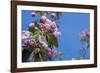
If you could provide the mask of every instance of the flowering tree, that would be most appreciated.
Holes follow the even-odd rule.
[[[87,51],[88,48],[89,50],[90,46],[90,35],[89,31],[85,31],[87,32],[82,32],[80,36],[80,40],[82,44],[82,46],[80,48],[80,52],[81,54],[80,55],[82,59],[85,59]]]
[[[22,31],[22,60],[23,62],[32,61],[36,62],[39,61],[48,61],[61,55],[62,53],[55,50],[55,48],[58,48],[58,38],[60,37],[61,33],[58,29],[59,29],[58,23],[57,19],[58,20],[61,14],[62,13],[54,12],[45,12],[41,11],[39,12],[33,11],[31,15],[32,15],[33,19],[34,18],[38,15],[41,16],[37,19],[39,20],[34,21],[29,24],[29,30],[27,31]],[[31,55],[31,60],[29,60],[29,59]]]
[[[86,32],[82,32],[80,35],[80,40],[81,44],[80,49],[80,56],[75,58],[72,58],[77,60],[86,59],[87,50],[90,49],[90,32],[88,31],[84,31]]]

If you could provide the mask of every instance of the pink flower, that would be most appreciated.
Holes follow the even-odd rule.
[[[34,16],[35,18],[36,12],[32,11],[34,12],[31,13],[33,18]]]
[[[52,53],[50,52],[46,53],[49,55],[47,56],[52,56]]]
[[[52,21],[50,19],[46,19],[46,23],[50,24]]]
[[[52,53],[52,57],[56,57],[62,55],[64,53],[53,50]]]
[[[43,24],[41,24],[40,27],[41,29],[46,30],[46,26]]]
[[[49,45],[45,42],[42,42],[42,46],[45,48],[49,47],[47,46]]]
[[[29,42],[30,47],[31,46],[35,46],[36,45],[36,41],[34,39],[30,39]]]
[[[45,48],[45,50],[48,56],[53,56],[54,57],[58,55],[59,54],[61,53],[54,50],[49,49],[51,48]]]
[[[39,36],[38,39],[40,43],[41,43],[44,48],[47,48],[48,46],[47,42],[42,40],[42,36]]]
[[[38,39],[41,44],[42,42],[42,36],[39,35]]]
[[[56,31],[52,34],[57,38],[61,36],[61,32],[59,32]]]
[[[81,40],[88,40],[89,38],[89,33],[85,32],[81,32],[83,33],[80,35]]]
[[[58,29],[55,22],[51,22],[48,24],[41,24],[40,27],[41,29],[53,32],[57,31]]]
[[[56,23],[55,22],[51,22],[50,25],[51,28],[54,29],[56,28]]]
[[[22,34],[22,39],[26,39],[30,37],[31,33],[32,32],[27,31],[23,31]]]
[[[52,50],[49,48],[45,48],[46,53],[50,56],[52,55]]]
[[[40,28],[44,30],[49,30],[49,25],[43,24],[42,25],[41,23]]]
[[[58,30],[55,22],[51,22],[49,25],[49,28],[51,32],[57,31]]]
[[[47,19],[46,16],[42,16],[40,19],[40,22],[45,24]]]
[[[33,39],[23,39],[22,42],[23,46],[29,47],[30,46],[35,46],[36,45],[36,41]]]
[[[23,46],[27,46],[28,48],[29,44],[29,39],[23,39],[22,42]]]
[[[51,20],[54,20],[52,21],[56,20],[57,16],[56,18],[56,13],[51,13],[50,16],[51,16]]]
[[[49,48],[45,48],[46,52],[48,56],[56,57],[62,54],[63,53],[53,50],[52,50]]]
[[[29,26],[30,28],[34,28],[35,26],[35,24],[34,23],[30,23]]]
[[[51,13],[51,17],[56,17],[56,13]]]

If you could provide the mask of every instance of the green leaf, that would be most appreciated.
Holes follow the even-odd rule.
[[[37,34],[33,34],[32,37],[33,39],[37,39],[39,35]]]
[[[42,31],[38,31],[38,35],[42,35]]]
[[[50,34],[49,37],[48,41],[48,45],[49,47],[53,44],[57,49],[58,47],[58,41],[56,37],[54,35]]]
[[[22,62],[26,62],[31,53],[29,50],[24,49],[22,52]]]
[[[48,47],[51,48],[52,43],[50,39],[48,39]]]
[[[47,14],[43,11],[41,11],[40,14],[41,16],[45,16]]]
[[[38,53],[34,55],[34,62],[39,62],[40,61],[39,54],[40,53]]]
[[[33,33],[36,31],[34,28],[29,28],[29,31]]]
[[[34,22],[37,27],[39,26],[40,22],[37,20]]]
[[[48,57],[44,49],[42,48],[41,48],[39,53],[40,53],[44,61],[47,61],[48,59]]]
[[[32,33],[32,38],[35,39],[36,39],[40,36],[38,35],[42,35],[42,31],[38,30],[33,34]]]

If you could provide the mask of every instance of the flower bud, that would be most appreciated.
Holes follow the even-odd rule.
[[[36,42],[34,39],[30,39],[29,44],[31,46],[35,46]]]
[[[46,16],[42,16],[40,19],[40,22],[45,24],[46,22],[46,18],[47,20]]]
[[[57,38],[61,36],[61,32],[59,32],[56,31],[52,34]]]
[[[28,39],[30,37],[31,33],[32,32],[27,31],[23,31],[22,34],[22,39]]]
[[[89,39],[89,34],[86,32],[82,32],[82,34],[80,36],[81,40],[85,40]]]
[[[34,23],[30,23],[29,26],[30,28],[34,28],[35,26],[35,24]]]
[[[28,47],[29,45],[29,39],[24,39],[22,40],[23,46],[24,46]]]
[[[56,14],[57,13],[51,13],[50,16],[51,16],[51,20],[54,21],[55,21],[57,17]]]
[[[36,16],[36,12],[32,11],[34,12],[31,13],[33,18],[34,17]]]
[[[45,48],[49,47],[48,46],[46,42],[42,42],[42,46]]]

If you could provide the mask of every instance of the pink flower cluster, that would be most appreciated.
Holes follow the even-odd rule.
[[[26,47],[27,48],[35,48],[35,54],[34,52],[35,55],[39,54],[40,57],[39,51],[40,53],[41,49],[40,51],[41,47],[43,50],[43,47],[46,53],[46,55],[50,56],[51,57],[55,57],[60,54],[61,54],[61,53],[54,50],[55,47],[52,43],[52,48],[48,46],[48,42],[45,35],[49,36],[49,34],[52,34],[55,38],[59,39],[57,38],[61,36],[61,32],[58,31],[58,26],[57,28],[56,20],[57,18],[56,13],[52,13],[52,12],[45,14],[47,13],[45,11],[40,18],[39,20],[38,18],[38,25],[37,27],[37,23],[33,22],[32,21],[29,25],[29,29],[33,29],[30,31],[31,30],[27,31],[23,31],[22,34],[22,46]],[[37,14],[40,14],[33,11],[32,14],[33,19]],[[50,18],[48,18],[49,15]],[[48,16],[46,15],[48,14]]]
[[[82,45],[81,44],[80,50],[81,54],[80,55],[82,59],[85,59],[87,53],[87,49],[91,48],[90,47],[90,35],[89,31],[85,32],[87,31],[83,32],[82,32],[80,36],[81,41]]]
[[[26,47],[35,46],[36,42],[35,39],[31,39],[30,37],[32,33],[28,31],[23,31],[22,34],[22,42],[23,46],[28,46]]]
[[[24,39],[23,42],[24,47],[25,46],[29,46],[27,47],[31,46],[35,46],[36,45],[36,41],[33,39]]]
[[[61,32],[58,32],[58,30],[57,25],[55,21],[52,21],[45,16],[41,16],[40,21],[40,26],[38,26],[42,29],[40,30],[48,31],[52,33],[53,33],[54,36],[58,38],[59,36],[60,38]],[[31,28],[35,28],[36,30],[35,23],[30,23],[29,26]],[[53,14],[55,13],[51,14],[51,16],[56,17],[57,16]],[[32,14],[33,14],[33,13],[32,12]],[[53,16],[53,15],[54,15],[55,16]]]
[[[25,39],[29,38],[29,37],[31,34],[31,32],[27,31],[23,31],[22,34],[22,40]]]
[[[49,48],[45,48],[46,51],[49,56],[56,57],[56,56],[61,54],[63,53],[53,50],[52,50]]]
[[[48,47],[48,43],[45,41],[46,42],[43,41],[41,36],[38,37],[40,38],[38,38],[40,43],[42,44],[42,48],[43,46],[48,56],[53,56],[53,57],[57,55],[61,54],[61,53],[51,49],[51,48]]]

